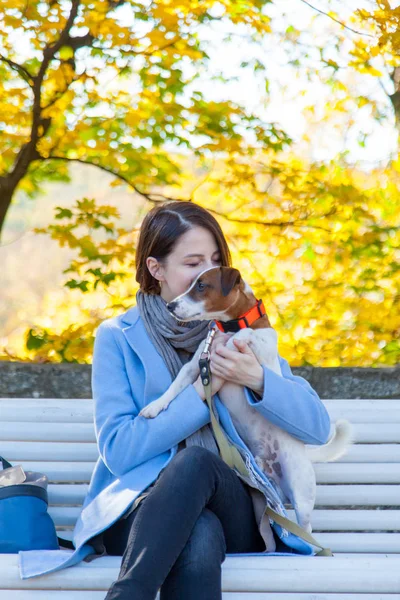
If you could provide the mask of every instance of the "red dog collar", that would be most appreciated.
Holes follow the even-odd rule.
[[[249,327],[259,318],[266,314],[265,308],[263,304],[263,300],[259,299],[255,305],[245,313],[238,318],[223,322],[216,320],[213,321],[220,331],[227,333],[228,332],[236,332],[244,328]]]

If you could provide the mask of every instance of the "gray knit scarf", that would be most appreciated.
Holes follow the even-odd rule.
[[[209,321],[195,320],[187,323],[176,320],[167,308],[165,300],[158,294],[146,294],[139,289],[136,295],[138,309],[148,335],[169,369],[173,380],[175,379],[182,366],[192,358],[200,343],[207,335]],[[185,439],[186,446],[194,445],[203,446],[219,456],[218,447],[210,424],[208,423]]]

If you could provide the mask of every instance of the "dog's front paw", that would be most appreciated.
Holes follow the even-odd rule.
[[[161,400],[157,400],[152,402],[146,406],[140,411],[138,416],[142,416],[146,418],[155,418],[161,411],[166,409],[168,407],[169,403],[165,403],[160,401]]]

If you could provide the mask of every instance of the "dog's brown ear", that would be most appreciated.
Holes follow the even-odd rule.
[[[234,268],[228,267],[221,267],[221,285],[222,293],[224,297],[228,295],[236,284],[240,282],[241,276],[239,270]]]

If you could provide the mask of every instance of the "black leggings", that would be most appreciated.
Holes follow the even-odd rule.
[[[179,451],[161,473],[150,493],[141,502],[138,508],[125,519],[120,519],[104,532],[103,540],[108,554],[122,556],[121,568],[118,577],[109,590],[105,600],[154,600],[160,588],[160,600],[222,600],[221,567],[227,553],[263,552],[266,548],[255,519],[252,500],[246,485],[219,456],[200,446],[190,446]]]

